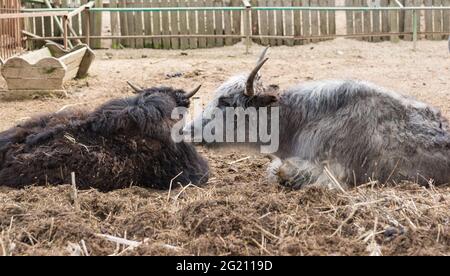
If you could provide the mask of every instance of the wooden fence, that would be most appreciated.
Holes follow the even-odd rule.
[[[413,10],[399,11],[389,11],[346,11],[346,34],[379,34],[376,36],[369,36],[359,39],[376,42],[386,40],[396,41],[402,39],[411,41],[413,38],[411,34],[400,34],[403,33],[411,33],[413,30]],[[424,38],[432,40],[440,40],[448,38],[448,34],[438,34],[441,33],[450,33],[450,10],[426,10],[426,11],[416,11],[418,32],[424,31],[428,33],[432,32],[436,34],[427,34]],[[401,5],[405,7],[421,6],[430,7],[446,7],[450,6],[450,0],[345,0],[346,6],[353,7],[359,7],[363,6],[368,7],[398,7]],[[382,33],[397,33],[400,35],[382,36]]]
[[[345,0],[345,5],[351,7],[396,7],[396,9],[372,10],[355,9],[346,11],[341,9],[327,10],[302,9],[306,7],[334,7],[337,0],[251,0],[247,1],[237,0],[109,0],[109,4],[100,0],[95,0],[95,7],[91,12],[83,13],[73,17],[70,23],[78,37],[86,41],[85,36],[90,35],[90,44],[92,48],[100,48],[103,39],[111,39],[113,44],[103,44],[103,46],[115,48],[125,47],[138,48],[188,49],[214,47],[237,44],[244,37],[262,45],[294,45],[315,42],[340,36],[353,37],[375,42],[385,40],[412,40],[413,30],[413,18],[417,19],[418,33],[427,39],[446,39],[450,30],[450,10],[410,10],[397,8],[403,6],[450,6],[450,0]],[[62,37],[52,18],[36,18],[26,23],[30,32],[48,38]],[[61,0],[59,7],[76,7],[87,2],[88,0]],[[28,8],[45,7],[49,5],[27,4]],[[337,12],[345,22],[336,22]],[[164,7],[174,8],[171,10],[158,10]],[[213,11],[205,7],[216,7]],[[86,24],[88,15],[90,24]],[[188,9],[196,7],[200,9]],[[341,23],[339,28],[335,26]]]
[[[22,29],[22,20],[15,18],[17,19],[0,19],[0,59],[5,59],[11,56],[21,52],[23,49],[23,43],[21,31]],[[17,13],[20,9],[20,0],[0,0],[0,14]]]
[[[120,44],[126,47],[139,48],[186,49],[217,47],[228,45],[232,45],[241,40],[230,37],[233,35],[241,35],[241,11],[220,10],[210,11],[198,11],[181,11],[163,12],[159,11],[151,12],[125,12],[123,13],[111,12],[111,32],[113,36],[119,35],[123,36],[138,35],[182,35],[191,36],[212,35],[217,37],[163,38],[133,39],[132,38],[116,40],[113,41],[113,48]],[[163,0],[159,1],[153,0],[111,0],[110,5],[111,8],[120,7],[118,8],[153,7],[221,7],[242,6],[242,0]]]
[[[335,11],[291,10],[252,10],[252,35],[271,36],[327,36],[336,34],[336,26]],[[253,0],[251,3],[253,7],[335,7],[335,0]],[[271,39],[263,37],[252,41],[264,45],[286,45],[290,46],[312,42],[316,42],[323,39],[300,40],[288,39]]]

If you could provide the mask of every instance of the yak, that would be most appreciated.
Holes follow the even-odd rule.
[[[443,117],[440,111],[432,106],[365,81],[351,80],[330,80],[307,82],[282,91],[271,86],[264,87],[259,71],[267,60],[265,49],[251,73],[234,76],[218,88],[212,101],[208,103],[202,113],[186,126],[185,131],[188,135],[211,122],[211,118],[228,108],[247,108],[252,107],[257,109],[275,107],[279,107],[279,133],[271,133],[279,136],[279,146],[269,167],[269,178],[283,185],[295,188],[300,188],[312,185],[327,185],[338,183],[344,187],[350,187],[374,181],[385,183],[397,183],[401,181],[413,181],[422,185],[434,184],[439,185],[450,182],[450,136],[448,120]],[[261,142],[244,141],[244,145],[254,148]],[[227,144],[203,141],[203,144],[219,146]],[[234,123],[235,131],[240,126]]]
[[[188,107],[192,96],[199,90],[200,86],[191,92],[167,87],[157,87],[142,89],[130,83],[137,94],[126,98],[112,99],[91,112],[78,110],[58,112],[40,116],[0,133],[0,185],[21,188],[28,185],[54,185],[70,183],[72,171],[76,174],[76,184],[79,189],[95,188],[102,191],[124,188],[134,185],[159,189],[166,189],[172,184],[204,184],[208,179],[208,162],[198,154],[194,146],[185,142],[177,143],[173,142],[170,135],[172,125],[178,121],[171,118],[171,111],[177,107]]]

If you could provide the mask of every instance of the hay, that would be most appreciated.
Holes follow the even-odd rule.
[[[172,190],[178,195],[172,200],[167,201],[167,192],[133,187],[108,193],[101,193],[95,190],[78,191],[79,212],[73,209],[73,185],[54,187],[33,187],[23,190],[0,190],[0,254],[9,255],[186,255],[388,255],[450,255],[450,187],[427,189],[407,182],[397,187],[385,187],[372,183],[344,192],[314,188],[294,192],[268,183],[262,180],[268,159],[251,157],[234,154],[217,155],[206,151],[213,170],[213,177],[210,185],[200,188],[190,185]],[[229,169],[228,163],[241,158],[247,158],[236,164],[239,174]]]

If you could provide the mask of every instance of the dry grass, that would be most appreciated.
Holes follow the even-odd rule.
[[[362,255],[450,255],[450,187],[426,189],[412,184],[404,184],[398,187],[382,187],[372,184],[344,192],[332,192],[318,188],[299,191],[289,191],[261,180],[268,160],[245,155],[227,154],[216,156],[209,152],[203,152],[209,157],[214,174],[208,186],[200,187],[191,186],[172,190],[168,201],[168,191],[157,191],[135,187],[108,193],[101,193],[94,190],[78,191],[79,212],[75,204],[72,185],[56,187],[32,187],[25,190],[0,190],[0,255],[140,255],[144,254],[157,255]],[[230,165],[233,161],[246,158]]]

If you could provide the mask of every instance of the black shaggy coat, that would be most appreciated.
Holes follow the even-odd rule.
[[[167,190],[173,178],[173,185],[190,183],[203,185],[208,179],[208,164],[196,151],[192,145],[184,142],[176,143],[170,138],[171,128],[176,121],[170,118],[174,107],[189,107],[189,101],[184,91],[162,87],[147,89],[137,95],[128,98],[111,100],[91,113],[76,111],[49,114],[28,121],[4,132],[0,133],[0,184],[17,188],[29,185],[53,185],[70,183],[71,172],[75,172],[77,177],[77,185],[80,189],[95,188],[105,191],[137,185]]]

